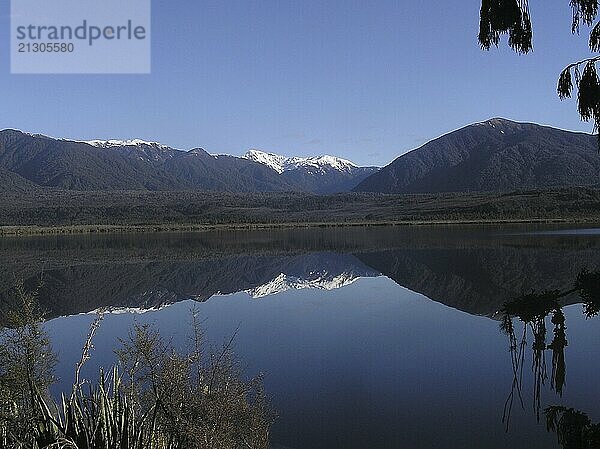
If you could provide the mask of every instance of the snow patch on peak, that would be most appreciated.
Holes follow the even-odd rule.
[[[267,166],[281,174],[285,171],[303,168],[315,169],[319,171],[333,170],[350,172],[359,166],[348,160],[333,156],[327,155],[308,157],[289,157],[273,153],[266,152],[254,149],[251,149],[241,157]]]
[[[226,153],[209,153],[213,158],[218,159],[219,157],[226,158],[234,158],[236,157]]]
[[[302,165],[311,165],[316,167],[325,166],[329,166],[337,170],[342,171],[346,171],[359,167],[352,162],[348,160],[333,156],[327,155],[322,156],[305,158]]]
[[[242,157],[249,160],[265,165],[271,168],[281,174],[285,171],[286,163],[289,158],[273,153],[269,153],[258,150],[252,149],[245,153]]]
[[[498,117],[493,118],[480,122],[474,124],[480,126],[488,126],[492,128],[503,128],[507,129],[515,128],[519,128],[522,124],[511,120]]]
[[[101,148],[107,148],[127,146],[149,146],[160,149],[173,149],[166,145],[157,142],[145,141],[140,139],[122,140],[116,140],[97,140],[83,141],[83,142],[96,147]]]

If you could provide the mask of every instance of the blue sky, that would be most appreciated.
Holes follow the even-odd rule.
[[[140,138],[159,141],[181,149],[201,147],[212,153],[241,154],[251,147],[290,155],[335,154],[365,165],[381,165],[437,136],[470,123],[497,116],[589,132],[592,124],[580,123],[573,101],[560,101],[555,94],[557,76],[565,64],[588,55],[586,27],[580,36],[571,36],[569,2],[531,2],[534,31],[534,53],[518,56],[504,46],[489,52],[480,51],[477,41],[479,0],[457,2],[345,1],[282,0],[176,1],[152,1],[152,73],[148,75],[11,75],[9,63],[9,4],[3,1],[0,7],[0,128],[14,128],[68,138]]]

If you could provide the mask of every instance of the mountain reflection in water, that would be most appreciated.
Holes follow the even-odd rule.
[[[548,228],[505,227],[499,228],[348,228],[139,235],[111,235],[0,239],[0,321],[11,305],[17,279],[22,279],[29,290],[39,288],[38,297],[59,343],[66,346],[90,321],[82,314],[98,310],[161,311],[138,320],[157,320],[168,331],[179,325],[192,301],[203,303],[207,323],[217,340],[227,335],[240,324],[239,348],[250,369],[267,371],[266,383],[281,416],[274,432],[274,442],[287,447],[372,448],[405,447],[529,447],[553,447],[557,435],[545,433],[544,418],[568,448],[566,423],[580,421],[582,432],[592,432],[600,410],[592,409],[597,389],[575,381],[581,373],[598,368],[592,340],[582,336],[599,334],[569,305],[582,303],[590,317],[597,309],[596,273],[600,270],[600,239],[593,233],[548,232]],[[125,314],[108,321],[105,338],[100,335],[99,348],[115,340],[130,318]],[[108,361],[110,350],[98,350],[100,360]]]
[[[597,238],[544,237],[528,235],[510,235],[510,228],[501,233],[477,229],[449,229],[445,228],[407,229],[386,228],[378,229],[350,228],[346,229],[189,234],[85,236],[9,239],[0,240],[0,305],[10,302],[16,278],[22,279],[29,289],[40,288],[39,299],[49,318],[93,311],[99,308],[155,308],[187,299],[204,301],[214,295],[248,291],[256,298],[290,289],[309,288],[333,289],[344,286],[359,278],[385,275],[400,285],[454,308],[474,314],[492,316],[507,299],[543,289],[564,290],[581,270],[600,266]]]

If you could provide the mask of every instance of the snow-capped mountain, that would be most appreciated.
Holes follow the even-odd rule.
[[[280,274],[272,280],[266,283],[245,291],[253,298],[259,298],[279,293],[290,290],[311,289],[328,290],[334,290],[351,284],[361,277],[355,273],[349,272],[344,272],[337,274],[331,274],[325,271],[323,272],[311,272],[308,277],[304,278],[283,273]]]
[[[351,161],[337,157],[328,155],[309,157],[289,157],[253,149],[245,153],[242,157],[268,166],[281,174],[285,171],[303,168],[314,169],[321,171],[334,170],[350,173],[359,167]]]
[[[243,154],[243,158],[266,166],[277,172],[291,184],[299,186],[301,190],[323,194],[339,193],[350,190],[371,174],[377,171],[378,167],[360,167],[348,160],[328,155],[309,157],[289,157],[253,149]]]
[[[36,186],[75,190],[149,190],[172,191],[191,190],[240,192],[303,192],[321,194],[337,193],[350,191],[377,169],[369,167],[358,167],[350,161],[331,156],[291,158],[256,151],[248,153],[246,157],[210,154],[201,148],[185,151],[156,142],[139,139],[123,140],[80,140],[50,137],[45,135],[25,133],[18,130],[0,130],[0,153],[4,152],[0,167],[0,175],[11,188],[25,190]]]
[[[275,171],[271,176],[276,178],[272,181],[278,186],[275,190],[292,190],[323,194],[337,193],[351,190],[369,175],[375,172],[378,168],[370,167],[360,167],[348,160],[330,155],[326,155],[306,157],[289,157],[253,149],[241,157],[237,157],[225,154],[211,154],[210,156],[222,164],[252,165],[259,164],[262,169],[267,167]],[[205,157],[208,153],[201,149],[195,149],[188,151],[179,150],[157,142],[147,141],[140,139],[130,140],[93,140],[82,142],[97,148],[112,150],[128,157],[156,165],[167,163],[171,164],[171,160],[179,159],[182,155]],[[195,159],[187,157],[188,164]],[[185,172],[186,168],[182,166],[181,171]]]

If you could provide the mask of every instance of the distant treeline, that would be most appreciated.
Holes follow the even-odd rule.
[[[54,190],[4,194],[0,199],[0,226],[69,226],[100,225],[104,226],[175,225],[277,224],[290,223],[363,223],[453,221],[570,220],[600,220],[600,190],[589,188],[569,188],[539,191],[521,191],[506,193],[465,193],[398,195],[351,193],[324,196],[298,193],[255,193],[243,194],[181,191],[177,192],[113,191],[86,192]]]

